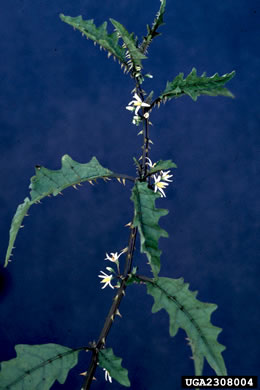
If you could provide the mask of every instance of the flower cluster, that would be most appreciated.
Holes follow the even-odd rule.
[[[169,179],[174,175],[170,175],[170,170],[166,171],[161,170],[159,174],[155,174],[151,176],[154,180],[154,190],[155,194],[158,190],[160,192],[160,196],[162,197],[166,197],[164,190],[164,189],[170,184],[168,183],[173,181]],[[152,161],[148,158],[147,157],[148,162],[146,163],[150,168],[154,168],[156,164],[157,163],[152,163]]]
[[[126,252],[128,248],[124,248],[118,255],[118,252],[108,254],[107,252],[105,260],[108,260],[113,263],[116,264],[118,274],[120,274],[119,262],[119,258],[122,254]],[[102,279],[100,282],[100,283],[104,284],[102,288],[103,289],[107,286],[112,287],[110,288],[114,289],[114,287],[111,283],[113,276],[114,275],[110,274],[109,275],[102,271],[99,272],[101,273],[97,276]],[[110,271],[108,272],[116,273],[114,269],[110,267],[106,267],[106,270]]]
[[[126,106],[126,109],[133,112],[134,110],[134,114],[135,114],[132,121],[133,124],[137,125],[141,122],[141,118],[142,119],[140,115],[138,115],[138,111],[139,111],[141,107],[150,107],[150,104],[143,102],[136,92],[134,95],[134,99],[136,99],[129,102],[128,106]],[[144,118],[148,119],[149,118],[149,114],[147,111],[144,115]]]

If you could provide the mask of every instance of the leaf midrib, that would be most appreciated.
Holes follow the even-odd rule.
[[[194,326],[205,345],[208,350],[210,354],[213,358],[221,372],[223,371],[216,360],[215,356],[214,351],[212,351],[211,347],[207,341],[206,337],[204,336],[202,331],[196,320],[194,319],[184,306],[180,304],[176,297],[170,295],[160,286],[155,282],[149,281],[146,282],[149,283],[161,290],[167,297],[169,299],[175,303],[179,310],[180,310],[185,314],[188,319]]]

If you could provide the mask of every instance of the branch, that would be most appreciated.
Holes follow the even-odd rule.
[[[125,294],[126,287],[127,287],[126,283],[130,273],[131,272],[133,255],[135,247],[135,243],[137,231],[137,228],[133,228],[130,233],[129,240],[128,249],[124,268],[124,272],[121,280],[121,284],[119,289],[117,293],[113,299],[113,302],[111,306],[107,316],[102,330],[99,337],[96,347],[92,352],[92,357],[87,375],[82,386],[82,390],[89,390],[95,373],[98,362],[98,356],[99,352],[105,345],[108,334],[110,330],[119,307],[122,299]]]

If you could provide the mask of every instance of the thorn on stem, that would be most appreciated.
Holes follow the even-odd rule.
[[[120,317],[121,319],[122,317],[122,316],[118,309],[116,311],[116,315]]]

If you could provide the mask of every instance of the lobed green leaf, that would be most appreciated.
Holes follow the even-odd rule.
[[[0,380],[0,390],[49,390],[56,380],[63,384],[67,377],[69,370],[73,368],[78,362],[78,352],[84,348],[75,350],[67,347],[56,344],[30,345],[21,345],[23,344],[14,346],[18,357],[1,363]]]
[[[109,375],[122,385],[128,387],[130,387],[130,382],[128,376],[128,370],[122,367],[121,362],[122,362],[122,358],[116,357],[113,352],[112,348],[107,348],[99,351],[99,362],[100,366],[104,368],[108,371]]]
[[[157,102],[170,100],[170,99],[178,97],[185,95],[185,94],[189,96],[195,101],[197,100],[198,96],[203,95],[208,95],[213,96],[222,95],[228,97],[234,97],[232,93],[227,89],[223,86],[235,76],[235,70],[219,77],[218,73],[210,77],[206,77],[206,73],[204,73],[200,76],[197,76],[197,72],[194,67],[191,72],[186,79],[183,78],[184,74],[180,73],[172,82],[167,81],[166,89],[162,93],[159,98]]]
[[[78,30],[89,39],[93,40],[95,44],[96,43],[102,47],[103,49],[108,51],[109,55],[113,55],[122,65],[127,70],[127,63],[125,57],[125,49],[121,47],[118,43],[118,38],[117,33],[107,34],[107,22],[104,22],[100,27],[96,27],[94,23],[93,19],[89,20],[83,20],[82,16],[74,17],[66,16],[60,13],[60,17],[62,21],[70,25],[74,28]]]
[[[155,208],[155,200],[161,195],[159,195],[148,188],[147,183],[143,182],[136,182],[135,186],[133,187],[131,199],[134,203],[135,207],[133,225],[138,228],[141,242],[141,252],[146,254],[154,276],[157,277],[160,270],[160,258],[161,252],[158,248],[158,242],[160,237],[168,237],[168,233],[159,226],[158,221],[161,217],[168,214],[168,210]]]
[[[170,325],[169,330],[171,337],[175,336],[180,327],[187,333],[190,346],[192,350],[195,368],[195,375],[202,375],[204,362],[204,359],[206,359],[217,375],[227,375],[225,364],[221,354],[225,347],[217,342],[217,338],[222,329],[211,324],[210,319],[212,312],[216,310],[217,305],[208,303],[204,303],[196,299],[197,293],[189,290],[189,284],[183,282],[183,278],[175,279],[160,277],[157,280],[149,282],[146,281],[148,293],[154,297],[154,304],[152,308],[153,314],[164,308],[168,313],[170,318]]]
[[[12,251],[14,247],[15,240],[19,230],[22,226],[23,218],[27,215],[27,211],[28,211],[32,203],[28,197],[26,197],[23,203],[18,206],[15,214],[12,220],[11,227],[9,233],[9,244],[7,250],[4,267],[5,266],[6,267],[7,266],[11,256],[12,256]]]
[[[63,155],[61,162],[62,166],[60,170],[51,170],[41,166],[36,167],[36,175],[31,178],[31,183],[29,188],[31,189],[30,194],[32,201],[38,201],[49,195],[57,195],[67,187],[79,184],[86,181],[91,181],[100,178],[112,176],[113,172],[108,169],[101,166],[96,157],[92,158],[89,163],[82,164],[75,161],[68,155]]]
[[[143,41],[140,47],[141,52],[146,53],[148,48],[152,41],[155,37],[161,35],[161,34],[157,32],[158,28],[163,25],[165,24],[163,18],[165,11],[166,4],[166,0],[160,0],[161,3],[160,8],[156,16],[152,26],[147,25],[147,34],[143,39]]]
[[[124,44],[124,46],[127,50],[126,53],[126,57],[128,61],[128,68],[131,70],[138,71],[142,68],[142,64],[140,60],[148,58],[139,50],[136,39],[134,37],[134,33],[130,34],[122,24],[111,18],[110,19],[110,20],[114,27],[119,37],[123,40]]]
[[[62,166],[60,170],[50,170],[41,166],[36,166],[36,175],[31,178],[31,182],[29,188],[31,189],[30,194],[31,200],[27,197],[22,204],[19,205],[13,218],[9,234],[9,243],[5,260],[5,267],[8,265],[14,244],[16,238],[19,230],[22,225],[23,220],[29,209],[33,204],[39,203],[42,198],[53,195],[55,196],[62,192],[66,187],[78,185],[83,182],[87,181],[91,182],[96,179],[101,178],[105,178],[113,175],[113,172],[101,166],[97,159],[94,156],[89,163],[83,164],[76,162],[69,155],[64,155],[61,160]]]

